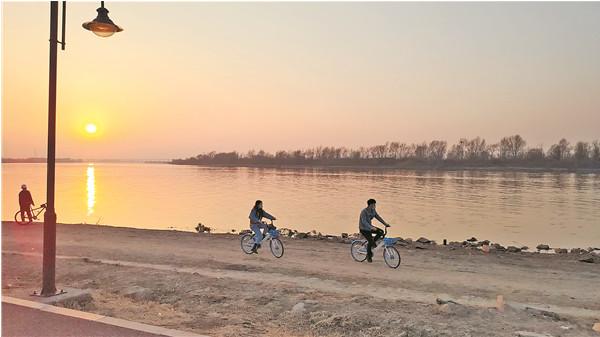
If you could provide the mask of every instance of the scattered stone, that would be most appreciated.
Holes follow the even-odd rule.
[[[506,248],[501,245],[497,243],[493,243],[495,244],[492,244],[491,248],[493,248],[493,250],[499,251],[504,252],[502,251],[506,251]]]
[[[521,252],[521,248],[520,248],[513,246],[508,246],[506,249],[508,252],[517,253]]]
[[[398,238],[397,242],[396,240],[396,245],[404,246],[404,247],[409,245],[409,243],[401,238]]]
[[[421,237],[416,241],[423,244],[427,244],[431,243],[431,240],[428,239],[423,237]]]
[[[248,229],[244,230],[241,230],[239,233],[239,235],[249,234],[253,232],[252,231]]]
[[[549,245],[545,244],[540,244],[536,247],[538,251],[539,250],[546,250],[546,251],[550,249]]]
[[[415,247],[415,249],[420,249],[424,250],[429,248],[428,247],[424,245],[420,244],[416,244]]]
[[[209,233],[213,230],[210,227],[206,226],[201,223],[197,223],[199,224],[195,227],[195,230],[199,233]]]
[[[600,263],[600,258],[597,257],[590,254],[590,255],[585,256],[581,258],[578,260],[579,262],[590,263]]]
[[[451,300],[443,300],[439,298],[436,298],[436,303],[439,305],[448,304],[446,303],[460,304],[456,302]]]
[[[474,237],[470,237],[472,238],[465,240],[470,242],[474,242],[479,241]]]
[[[138,301],[145,301],[152,300],[153,296],[153,293],[150,289],[138,286],[131,286],[120,291],[120,294],[124,296],[132,299]]]
[[[585,251],[583,249],[579,248],[575,248],[571,249],[570,253],[575,254],[583,254]]]
[[[295,234],[294,237],[298,239],[305,239],[309,237],[309,233],[299,232]]]
[[[490,243],[490,241],[488,240],[482,240],[484,241],[480,241],[479,244],[482,245],[489,245]]]
[[[555,248],[554,251],[556,254],[567,254],[568,252],[568,250],[563,248]]]
[[[555,321],[561,320],[560,316],[556,313],[549,311],[544,310],[530,307],[526,307],[525,310],[535,316],[541,316],[550,318],[553,320],[557,320]]]
[[[295,314],[301,314],[305,312],[306,312],[305,303],[303,302],[299,302],[292,307],[291,312]]]
[[[529,248],[528,246],[522,246],[521,249],[522,251],[526,251],[530,249]]]
[[[597,332],[600,333],[600,322],[598,322],[594,324],[592,328],[592,330]]]
[[[505,308],[505,304],[503,295],[498,295],[497,298],[496,305],[496,309],[500,312],[504,312]]]
[[[515,334],[518,337],[552,337],[551,335],[545,334],[541,334],[533,332],[521,331],[516,331]]]
[[[443,313],[451,315],[461,316],[465,316],[469,314],[470,309],[454,301],[450,300],[444,300],[437,298],[435,302],[439,305],[438,310]]]
[[[349,238],[349,234],[347,233],[341,233],[341,237],[344,239],[348,239]]]

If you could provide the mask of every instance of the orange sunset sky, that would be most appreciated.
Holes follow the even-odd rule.
[[[102,39],[83,29],[81,24],[94,18],[99,2],[68,2],[67,49],[58,54],[58,106],[57,157],[96,158],[165,159],[190,156],[207,151],[263,149],[270,151],[322,145],[362,146],[390,141],[417,142],[439,138],[454,143],[461,137],[481,136],[493,143],[503,136],[519,133],[532,145],[549,146],[563,136],[572,141],[600,139],[600,3],[215,3],[105,2],[113,21],[124,28],[124,32]],[[47,118],[49,2],[18,3],[2,3],[2,157],[45,157]],[[86,124],[94,124],[98,130],[93,134],[86,133]]]

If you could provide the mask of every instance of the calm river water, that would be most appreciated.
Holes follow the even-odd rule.
[[[56,165],[58,222],[85,223],[143,228],[192,230],[199,221],[220,231],[247,228],[247,217],[255,199],[262,199],[268,211],[278,217],[278,226],[307,231],[314,230],[330,234],[357,232],[357,219],[368,198],[377,198],[379,213],[392,225],[392,235],[415,238],[422,236],[437,240],[462,240],[472,236],[505,244],[534,246],[541,242],[557,247],[577,247],[600,246],[600,174],[463,171],[448,171],[297,169],[213,168],[159,164],[78,163]],[[11,220],[18,207],[17,194],[22,183],[28,184],[37,205],[45,201],[45,164],[2,164],[2,220]]]

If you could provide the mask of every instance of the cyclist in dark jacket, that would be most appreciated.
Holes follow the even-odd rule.
[[[367,202],[367,207],[361,211],[359,218],[359,230],[361,234],[365,237],[368,242],[367,247],[367,261],[372,263],[372,255],[373,257],[372,249],[376,247],[376,242],[384,235],[384,231],[372,225],[371,220],[375,218],[387,227],[391,227],[388,223],[380,217],[376,210],[376,201],[373,199],[369,199]]]
[[[25,219],[25,214],[26,212],[30,223],[32,222],[32,220],[31,205],[35,205],[30,192],[25,184],[24,183],[21,187],[22,190],[19,193],[19,203],[21,215],[21,218],[24,223]]]
[[[263,204],[261,200],[256,200],[255,204],[251,211],[249,215],[250,223],[250,228],[255,234],[254,240],[255,240],[252,250],[253,253],[259,253],[256,251],[260,248],[260,244],[263,238],[264,234],[268,228],[266,223],[262,222],[262,218],[266,218],[272,220],[276,220],[276,218],[268,213],[263,209]]]

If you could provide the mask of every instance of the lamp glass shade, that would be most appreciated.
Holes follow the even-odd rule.
[[[86,29],[91,31],[98,36],[103,37],[108,37],[113,35],[114,33],[123,31],[123,29],[112,22],[112,21],[108,16],[108,11],[106,8],[102,7],[97,9],[98,15],[95,19],[89,22],[84,23],[82,26]]]

